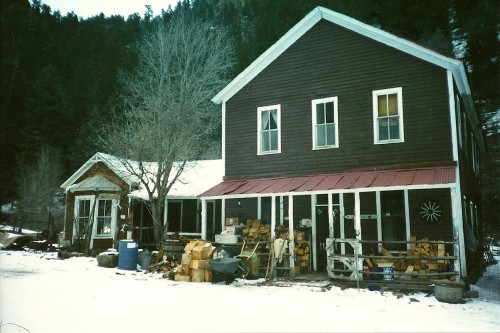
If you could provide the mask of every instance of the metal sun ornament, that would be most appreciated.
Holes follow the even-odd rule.
[[[440,205],[435,202],[429,201],[427,202],[422,203],[420,209],[420,214],[421,218],[427,222],[438,222],[442,216],[442,211]]]

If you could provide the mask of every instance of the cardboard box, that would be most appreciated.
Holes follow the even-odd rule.
[[[236,235],[215,235],[215,241],[216,243],[229,244],[233,244],[238,243],[238,236]]]

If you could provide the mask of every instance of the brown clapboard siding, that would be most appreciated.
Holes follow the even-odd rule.
[[[386,166],[396,164],[452,160],[452,156],[446,71],[440,68],[328,22],[321,21],[306,33],[279,57],[230,99],[226,106],[226,178],[263,177],[273,175],[294,175],[343,171],[362,168]],[[373,121],[372,90],[402,87],[405,143],[377,145],[373,144]],[[311,99],[338,96],[339,148],[312,151],[312,136]],[[281,103],[281,154],[257,156],[257,107]]]

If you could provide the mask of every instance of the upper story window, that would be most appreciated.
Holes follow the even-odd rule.
[[[402,89],[400,86],[399,88],[395,88],[373,91],[373,108],[374,130],[374,143],[377,144],[393,143],[398,142],[404,142],[403,120]]]
[[[330,98],[312,100],[312,112],[313,134],[313,149],[338,148],[338,97],[332,97]]]
[[[258,146],[258,154],[260,155],[265,154],[280,153],[281,149],[281,141],[280,118],[280,112],[281,106],[279,105],[260,107],[257,109],[258,117],[258,136],[257,140]]]

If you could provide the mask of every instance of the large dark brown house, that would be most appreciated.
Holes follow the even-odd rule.
[[[319,6],[312,11],[225,87],[212,101],[222,105],[224,181],[202,194],[202,206],[219,207],[221,223],[227,217],[239,217],[240,221],[260,219],[274,230],[279,224],[288,227],[291,253],[293,257],[294,229],[304,230],[312,242],[312,266],[314,270],[328,270],[331,277],[339,276],[335,271],[359,271],[367,263],[362,259],[369,255],[376,261],[382,247],[396,257],[424,244],[413,241],[423,240],[433,252],[436,265],[423,270],[429,275],[454,275],[458,278],[466,278],[472,262],[468,259],[475,249],[475,240],[480,238],[480,158],[485,148],[462,62],[440,54],[366,24]],[[203,215],[202,223],[210,222],[214,217]]]

